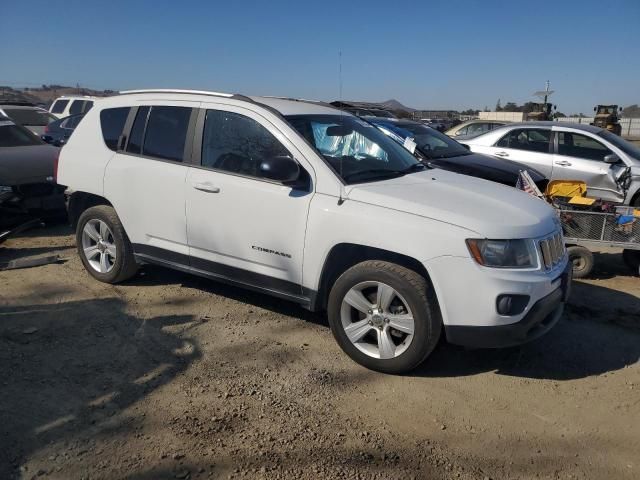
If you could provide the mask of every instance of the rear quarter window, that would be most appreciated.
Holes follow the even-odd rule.
[[[100,121],[103,138],[106,145],[111,150],[116,151],[117,149],[119,139],[122,134],[126,120],[130,110],[130,107],[121,107],[117,108],[105,109],[100,112]]]

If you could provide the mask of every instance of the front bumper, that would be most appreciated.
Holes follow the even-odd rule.
[[[491,277],[492,270],[481,268],[484,278],[475,278],[473,271],[477,268],[468,262],[456,262],[459,267],[453,269],[458,271],[456,286],[451,283],[444,289],[436,287],[443,318],[445,333],[448,342],[460,345],[478,348],[496,348],[517,345],[536,339],[551,330],[560,319],[571,288],[572,276],[572,265],[567,261],[559,269],[552,272],[525,273],[519,274],[515,273],[497,272]],[[502,293],[527,294],[531,300],[521,315],[503,316],[496,313],[495,300]]]

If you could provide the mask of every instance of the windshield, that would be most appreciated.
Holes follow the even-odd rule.
[[[13,147],[37,145],[43,144],[42,143],[39,138],[24,128],[13,124],[4,124],[0,123],[0,147]]]
[[[445,158],[471,154],[466,148],[454,140],[438,131],[437,131],[422,124],[410,122],[384,122],[373,119],[371,121],[385,133],[389,132],[399,137],[402,141],[408,138],[413,138],[420,153],[424,155],[427,159],[432,159]]]
[[[621,150],[628,155],[632,157],[637,160],[640,160],[640,147],[624,139],[613,133],[606,130],[602,130],[597,134],[601,137],[605,139]]]
[[[347,184],[381,180],[395,177],[422,170],[424,166],[404,148],[368,123],[351,115],[297,115],[285,117],[289,122],[327,161],[333,169]]]
[[[29,108],[3,108],[4,112],[13,120],[20,125],[37,126],[46,126],[51,122],[57,120],[57,117],[44,110]]]

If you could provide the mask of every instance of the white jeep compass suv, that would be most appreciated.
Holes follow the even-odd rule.
[[[425,167],[401,146],[364,120],[321,103],[195,91],[149,90],[127,92],[102,100],[89,111],[60,155],[57,181],[68,187],[68,210],[76,232],[78,251],[88,272],[101,282],[120,283],[135,275],[140,264],[154,263],[271,294],[315,310],[327,309],[330,326],[339,345],[352,359],[374,370],[397,373],[415,368],[432,352],[442,334],[452,343],[481,347],[496,347],[524,343],[549,331],[561,316],[571,279],[560,226],[552,209],[542,201],[515,189],[472,177]]]

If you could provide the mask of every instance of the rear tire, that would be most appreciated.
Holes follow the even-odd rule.
[[[594,258],[592,252],[586,248],[578,245],[574,245],[567,248],[569,259],[573,265],[573,278],[586,278],[591,272],[594,265]]]
[[[76,241],[79,255],[85,268],[93,277],[102,282],[114,284],[124,281],[134,276],[138,270],[138,266],[133,255],[133,249],[124,229],[114,209],[106,204],[86,209],[80,216],[77,224],[76,235]]]
[[[331,289],[328,301],[328,317],[332,332],[343,351],[356,362],[370,369],[393,374],[405,373],[413,369],[423,362],[436,346],[441,335],[442,323],[435,296],[424,277],[404,267],[384,261],[365,261],[350,268],[339,277]]]

